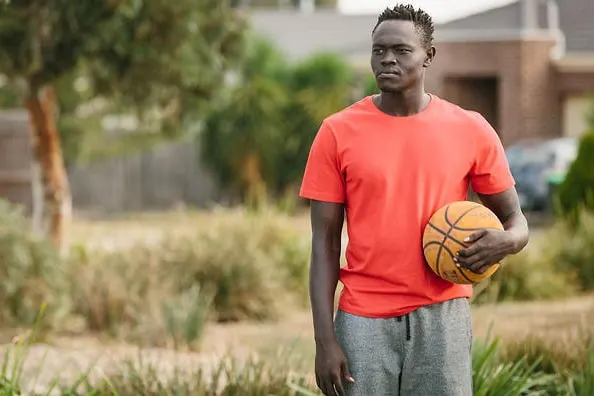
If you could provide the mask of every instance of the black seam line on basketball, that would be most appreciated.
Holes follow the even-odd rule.
[[[450,223],[448,219],[448,211],[450,206],[447,206],[445,212],[444,216],[446,221],[446,223],[450,225],[450,227],[442,242],[442,244],[450,237],[450,233],[454,230],[455,224],[459,221],[468,213],[475,209],[480,207],[479,203],[477,205],[473,207],[468,209],[459,216],[454,223]],[[439,260],[439,255],[441,252],[441,246],[439,251],[438,258],[438,262]],[[456,256],[452,256],[453,258]]]
[[[444,244],[437,241],[430,241],[432,242],[428,242],[423,248],[423,252],[427,246],[434,245],[436,244],[439,245],[438,256],[437,254],[435,265],[435,270],[439,275],[439,268],[440,264],[439,261],[441,250],[443,245]]]
[[[441,234],[447,237],[455,242],[465,248],[467,247],[467,245],[460,241],[450,235],[449,235],[440,229],[435,226],[430,222],[429,221],[428,225],[435,230]]]
[[[450,206],[448,205],[445,210],[445,214],[444,215],[446,223],[451,227],[455,227],[458,222],[467,214],[473,210],[474,210],[481,207],[481,205],[477,204],[473,207],[468,209],[459,216],[453,223],[449,221],[448,214],[448,213]]]
[[[472,228],[466,228],[455,226],[453,226],[452,229],[459,231],[479,231],[485,229],[491,229],[501,231],[501,229],[500,228],[490,227]]]
[[[461,269],[456,266],[457,272],[468,281],[471,283],[475,283],[471,279],[467,277]],[[452,259],[453,260],[455,256],[451,251],[450,249],[444,246],[445,251],[450,254],[450,255]]]
[[[439,269],[440,263],[440,259],[443,247],[444,247],[445,242],[447,239],[447,234],[443,239],[441,243],[440,242],[439,247],[436,259],[436,270],[439,275],[440,273]]]

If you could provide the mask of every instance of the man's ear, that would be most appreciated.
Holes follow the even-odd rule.
[[[427,50],[426,54],[426,58],[422,66],[426,68],[429,67],[433,60],[435,56],[436,52],[436,48],[433,46],[432,46]]]

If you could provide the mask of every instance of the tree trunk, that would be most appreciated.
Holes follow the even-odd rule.
[[[67,228],[70,222],[72,214],[72,200],[61,148],[61,144],[55,118],[56,107],[54,94],[50,87],[32,88],[29,95],[26,99],[26,105],[32,125],[34,158],[39,168],[43,192],[43,214],[44,232],[59,250],[61,254],[65,253],[67,246]]]
[[[266,204],[266,186],[261,174],[260,167],[260,160],[257,154],[253,153],[247,153],[242,162],[243,165],[242,170],[242,177],[244,185],[246,189],[246,195],[245,202],[250,209],[259,210],[264,205]]]

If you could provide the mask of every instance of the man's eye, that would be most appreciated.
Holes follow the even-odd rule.
[[[378,54],[379,55],[383,53],[383,49],[381,49],[377,48],[373,50],[374,55],[375,54]]]

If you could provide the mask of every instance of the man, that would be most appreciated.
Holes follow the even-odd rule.
[[[311,148],[300,195],[311,200],[312,244],[310,288],[316,347],[316,381],[324,395],[361,395],[365,396],[406,395],[423,396],[472,395],[471,353],[472,329],[468,299],[473,291],[470,286],[452,284],[435,276],[424,261],[421,246],[424,225],[436,210],[449,202],[466,199],[469,183],[485,205],[493,210],[504,224],[505,231],[482,230],[471,236],[471,246],[461,251],[457,259],[458,265],[482,272],[508,255],[518,253],[528,243],[528,226],[521,209],[501,143],[495,131],[480,114],[462,109],[424,90],[424,75],[436,53],[432,44],[433,24],[429,15],[409,5],[399,5],[382,13],[372,34],[371,67],[381,94],[367,97],[324,120]],[[346,254],[347,265],[340,269],[341,235],[345,211],[349,238]],[[334,294],[339,279],[344,285],[334,323],[333,318]]]

